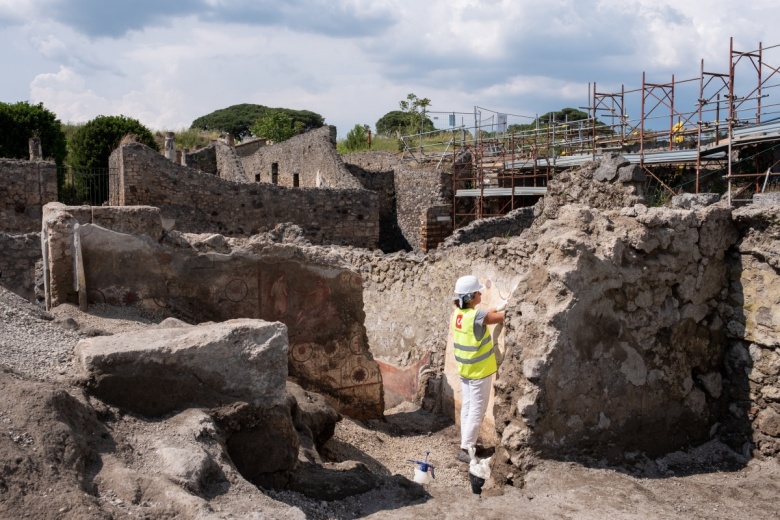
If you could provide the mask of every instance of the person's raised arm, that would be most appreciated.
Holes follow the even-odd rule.
[[[492,325],[502,323],[504,322],[505,315],[505,311],[498,311],[494,309],[489,309],[483,321],[483,324],[488,325]]]

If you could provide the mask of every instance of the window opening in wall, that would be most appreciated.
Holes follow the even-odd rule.
[[[299,175],[298,173],[294,173],[293,176],[293,187],[299,187]]]
[[[256,174],[255,177],[255,182],[260,182],[260,174]]]
[[[272,162],[272,176],[271,174],[273,184],[278,184],[278,163],[274,162],[273,164]]]

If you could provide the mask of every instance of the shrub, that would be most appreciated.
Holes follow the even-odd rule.
[[[0,102],[0,157],[20,159],[29,159],[29,138],[38,136],[41,140],[41,147],[45,158],[53,159],[58,166],[62,166],[67,154],[66,138],[62,128],[62,123],[57,119],[55,114],[44,107],[42,103],[32,105],[25,101],[12,104]]]
[[[281,142],[286,140],[305,131],[305,124],[301,121],[296,121],[286,113],[279,109],[271,109],[267,114],[256,121],[250,129],[254,136],[267,138],[274,142]]]
[[[70,150],[69,163],[73,168],[81,170],[99,168],[108,168],[109,156],[118,146],[123,137],[127,135],[134,135],[136,140],[159,152],[159,147],[151,131],[135,119],[121,116],[99,116],[80,127],[76,130],[70,143]]]
[[[347,133],[343,146],[347,151],[352,152],[367,150],[369,145],[368,138],[369,126],[357,124]]]

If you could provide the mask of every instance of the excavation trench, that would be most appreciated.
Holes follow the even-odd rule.
[[[505,330],[494,330],[501,361],[482,441],[495,446],[498,477],[523,469],[529,457],[615,459],[639,450],[658,455],[719,438],[743,454],[757,448],[769,455],[777,453],[774,429],[775,405],[758,395],[773,395],[774,337],[761,332],[773,313],[757,303],[763,297],[757,286],[774,287],[775,270],[761,268],[774,244],[762,242],[756,230],[773,226],[761,209],[737,211],[720,204],[690,208],[648,208],[638,204],[620,209],[556,203],[554,184],[533,225],[516,237],[449,245],[432,254],[378,254],[359,249],[311,247],[292,231],[240,239],[162,231],[156,208],[94,208],[89,216],[77,208],[47,207],[45,223],[49,280],[47,294],[50,305],[80,301],[85,290],[89,302],[138,305],[195,323],[245,317],[285,323],[289,336],[288,367],[290,379],[326,396],[339,413],[361,420],[382,419],[384,409],[412,399],[433,412],[457,417],[459,387],[448,351],[447,333],[454,279],[463,274],[476,274],[487,287],[485,305],[509,302]],[[560,181],[589,186],[585,170],[581,181],[562,175]],[[120,221],[121,231],[96,224]],[[74,283],[73,274],[83,272],[85,284]],[[762,373],[747,381],[746,369]],[[751,383],[768,388],[756,395]]]

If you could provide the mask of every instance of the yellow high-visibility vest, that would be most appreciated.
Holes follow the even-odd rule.
[[[476,338],[474,334],[474,322],[477,310],[470,308],[465,309],[456,309],[452,316],[451,325],[453,332],[454,351],[458,372],[462,376],[469,379],[479,379],[490,376],[497,371],[497,364],[491,336],[486,326],[484,334],[481,338]]]

